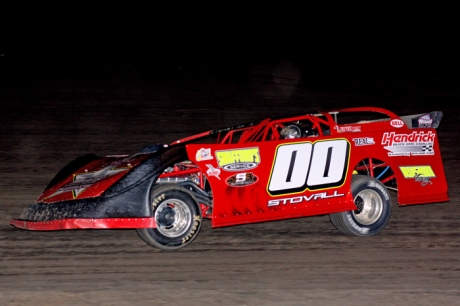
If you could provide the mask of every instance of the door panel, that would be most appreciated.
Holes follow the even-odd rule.
[[[243,144],[195,144],[187,145],[187,151],[191,160],[199,166],[206,175],[210,183],[213,194],[213,205],[212,223],[214,227],[299,217],[355,209],[349,190],[347,182],[350,153],[350,142],[344,138],[332,138],[313,141],[300,141],[290,140]],[[200,152],[208,152],[205,159],[201,158]]]

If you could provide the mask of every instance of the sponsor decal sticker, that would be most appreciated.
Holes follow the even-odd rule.
[[[424,177],[435,177],[434,171],[432,170],[431,166],[427,165],[423,166],[422,165],[418,166],[400,166],[401,171],[406,179],[411,178],[413,178],[417,176]]]
[[[350,144],[346,139],[333,139],[313,143],[309,142],[305,142],[282,144],[277,147],[275,156],[267,188],[267,192],[272,196],[277,195],[302,192],[308,189],[313,190],[339,187],[344,183],[348,167]]]
[[[260,158],[259,147],[254,148],[238,149],[232,150],[228,150],[216,151],[215,154],[219,167],[226,171],[241,171],[253,169],[257,167],[260,162]]]
[[[353,142],[354,141],[356,146],[374,145],[375,143],[374,138],[370,137],[362,137],[360,138],[353,138]]]
[[[110,166],[94,172],[81,173],[73,175],[73,181],[63,186],[50,196],[49,198],[65,192],[72,191],[73,197],[75,198],[79,196],[82,192],[97,182],[114,175],[127,170],[129,167],[123,168],[118,168]]]
[[[268,205],[269,207],[282,205],[291,204],[298,204],[300,203],[314,201],[320,199],[324,199],[336,197],[341,197],[345,195],[343,194],[339,194],[337,190],[336,189],[333,193],[323,192],[312,194],[308,196],[299,196],[293,197],[274,200],[270,200],[268,201]]]
[[[417,166],[401,166],[399,167],[403,175],[406,179],[415,179],[416,182],[420,182],[422,186],[430,185],[432,184],[431,179],[436,177],[436,176],[430,165],[419,165]]]
[[[418,118],[418,127],[424,128],[428,128],[432,127],[432,124],[433,120],[430,116],[429,113]]]
[[[341,133],[342,132],[361,132],[361,126],[340,126],[336,125],[335,127],[337,131],[337,132]]]
[[[409,134],[396,134],[395,132],[387,133],[389,132],[384,133],[381,143],[388,152],[388,156],[407,156],[434,155],[434,151],[433,146],[436,135],[432,132],[417,132],[415,131]]]
[[[229,177],[226,181],[226,182],[229,186],[236,187],[240,187],[247,186],[253,184],[257,181],[258,177],[252,174],[254,173],[239,173]]]
[[[199,161],[209,160],[213,159],[213,156],[211,154],[211,150],[210,148],[204,149],[206,148],[200,148],[196,153],[196,160]]]
[[[212,176],[217,177],[220,181],[220,176],[221,170],[217,168],[215,168],[210,164],[206,164],[206,165],[208,168],[207,172],[206,172],[209,177]]]
[[[393,127],[398,128],[400,128],[404,126],[404,122],[402,120],[398,119],[394,119],[390,121],[390,125]]]

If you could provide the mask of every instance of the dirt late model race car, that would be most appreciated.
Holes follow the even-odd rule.
[[[358,236],[370,236],[379,233],[388,222],[391,212],[390,190],[397,192],[397,201],[400,206],[448,201],[447,186],[436,131],[442,117],[441,111],[399,117],[392,112],[381,108],[359,107],[273,119],[208,131],[166,144],[148,145],[135,155],[99,157],[93,154],[85,155],[71,162],[56,175],[36,201],[25,208],[19,218],[11,220],[10,224],[22,229],[36,230],[91,229],[133,228],[148,245],[165,250],[177,249],[188,245],[199,233],[203,219],[210,219],[212,228],[318,215],[328,215],[334,226],[343,233]]]

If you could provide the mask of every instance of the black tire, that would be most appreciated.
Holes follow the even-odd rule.
[[[157,186],[152,192],[151,199],[152,216],[154,217],[156,224],[156,228],[144,228],[136,229],[139,235],[148,245],[164,250],[172,250],[184,247],[193,241],[199,233],[202,222],[201,212],[198,203],[192,194],[185,189],[174,185]]]
[[[346,234],[357,236],[371,236],[376,234],[383,230],[390,218],[391,212],[391,199],[388,190],[380,181],[365,175],[353,175],[352,179],[351,190],[355,203],[358,208],[357,210],[330,214],[329,216],[331,221],[337,229]]]

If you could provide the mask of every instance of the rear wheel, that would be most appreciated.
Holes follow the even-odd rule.
[[[389,220],[391,213],[391,201],[389,193],[385,186],[379,180],[363,175],[353,175],[352,180],[351,189],[355,204],[357,209],[353,211],[349,211],[331,214],[329,215],[331,221],[337,229],[346,234],[358,236],[371,236],[380,232],[386,225]]]
[[[137,229],[139,236],[148,244],[154,247],[164,250],[169,250],[178,249],[184,247],[193,241],[198,234],[201,227],[202,220],[199,205],[191,193],[185,189],[174,185],[166,185],[157,187],[152,191],[151,202],[152,215],[156,224],[156,228],[147,228]]]

